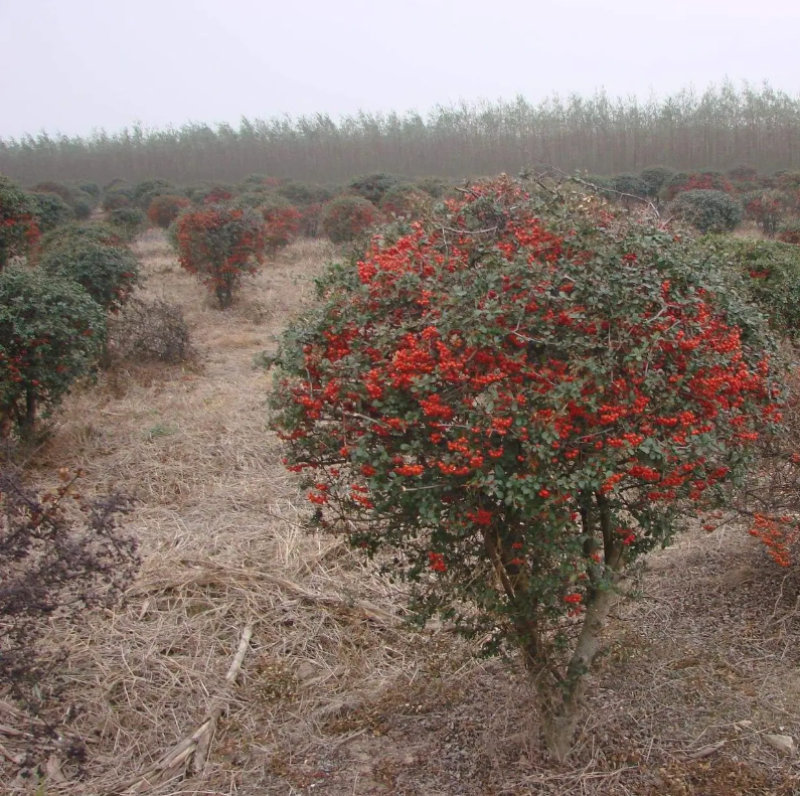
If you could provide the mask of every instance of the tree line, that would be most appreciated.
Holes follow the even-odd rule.
[[[139,124],[111,134],[102,129],[86,137],[40,134],[0,140],[0,171],[26,184],[42,179],[140,180],[155,175],[182,182],[204,179],[237,180],[253,172],[320,182],[336,182],[358,173],[379,170],[400,174],[457,177],[512,172],[540,161],[565,170],[585,169],[598,175],[638,170],[656,164],[692,169],[724,169],[743,162],[767,172],[800,165],[800,98],[768,86],[725,84],[698,93],[688,88],[663,98],[612,98],[601,90],[590,97],[555,95],[535,105],[520,96],[510,101],[467,103],[438,106],[425,117],[417,113],[359,113],[336,121],[324,113],[297,118],[241,119],[239,125],[190,123],[177,128],[148,129]]]

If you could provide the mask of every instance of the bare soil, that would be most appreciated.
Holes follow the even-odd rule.
[[[512,661],[474,659],[474,650],[441,625],[414,632],[403,624],[403,595],[341,543],[303,530],[306,503],[280,462],[280,445],[266,427],[265,397],[272,379],[253,364],[254,354],[274,348],[274,337],[312,293],[313,278],[332,251],[320,242],[300,242],[287,250],[245,286],[235,306],[222,313],[195,280],[180,269],[161,234],[151,231],[135,244],[148,278],[144,293],[180,304],[190,322],[200,362],[182,366],[119,364],[67,400],[49,440],[27,466],[35,486],[55,485],[58,467],[85,469],[84,494],[122,489],[138,501],[126,527],[141,539],[144,567],[121,608],[94,614],[78,627],[53,626],[51,643],[68,646],[71,660],[62,673],[73,715],[69,729],[88,739],[88,758],[82,767],[56,757],[51,775],[39,783],[18,778],[13,765],[0,755],[0,777],[9,793],[72,794],[152,793],[218,796],[283,794],[465,796],[476,794],[782,796],[800,793],[800,764],[765,740],[767,734],[789,735],[800,743],[800,573],[780,571],[741,529],[729,528],[707,535],[697,522],[673,547],[650,556],[638,599],[618,606],[606,634],[606,649],[598,661],[575,754],[566,766],[549,761],[539,741],[537,716],[526,681]],[[140,777],[201,724],[210,706],[226,705],[201,772],[188,759],[172,780],[151,786]],[[253,631],[235,686],[226,684],[225,676],[246,626]],[[13,752],[13,739],[0,731],[0,742]],[[13,724],[0,702],[0,725]]]

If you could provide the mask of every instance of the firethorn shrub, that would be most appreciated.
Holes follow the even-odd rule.
[[[76,245],[87,243],[95,243],[112,246],[122,245],[124,241],[118,230],[104,222],[92,222],[87,224],[69,223],[59,227],[43,235],[39,243],[39,250],[46,252],[67,249]]]
[[[264,217],[266,250],[269,254],[273,254],[278,250],[287,246],[295,240],[299,234],[301,226],[302,216],[301,212],[287,200],[277,195],[263,196],[257,211]]]
[[[0,273],[0,436],[6,436],[12,430],[25,434],[32,431],[37,414],[41,409],[47,414],[61,401],[76,380],[91,373],[103,349],[106,329],[104,311],[77,282],[52,276],[41,271],[9,267]]]
[[[191,273],[196,273],[204,283],[217,297],[221,309],[229,306],[232,300],[233,292],[239,285],[244,274],[255,274],[263,260],[266,243],[264,221],[260,214],[250,208],[222,205],[212,205],[199,210],[188,210],[181,214],[170,229],[170,235],[178,254],[181,266]]]
[[[162,194],[153,198],[147,210],[147,214],[148,218],[152,224],[163,229],[168,229],[178,216],[180,212],[190,206],[191,202],[186,197],[173,194]]]
[[[325,235],[334,243],[349,243],[363,236],[378,222],[380,217],[377,208],[369,201],[357,196],[342,196],[333,200],[324,206],[322,218],[322,228]]]
[[[39,229],[36,222],[37,207],[32,198],[8,178],[0,174],[0,271],[4,268],[11,257],[25,255],[39,237]]]
[[[419,217],[430,203],[430,197],[412,185],[400,184],[389,189],[384,195],[380,203],[380,211],[389,218],[402,218],[409,219]]]
[[[117,209],[129,207],[133,204],[133,188],[123,185],[117,185],[105,191],[102,201],[102,209],[109,213]]]
[[[386,192],[399,183],[399,179],[395,176],[379,172],[356,177],[351,180],[348,185],[349,189],[353,194],[357,195],[378,206]]]
[[[36,224],[43,233],[74,220],[76,215],[72,207],[57,194],[46,192],[30,194],[35,207]]]
[[[438,612],[466,636],[486,638],[485,652],[517,647],[532,675],[543,712],[545,741],[559,757],[570,748],[589,669],[621,575],[643,554],[667,542],[680,527],[682,514],[717,504],[746,470],[750,447],[778,419],[780,399],[772,383],[771,340],[761,314],[729,286],[713,258],[699,255],[695,246],[586,194],[524,187],[505,178],[475,185],[440,216],[416,224],[401,238],[376,235],[357,265],[331,265],[318,282],[318,302],[288,328],[271,363],[278,366],[270,422],[286,446],[285,465],[302,476],[318,525],[375,557],[387,574],[410,582],[413,609],[421,621]]]
[[[700,189],[681,192],[668,206],[668,212],[673,216],[688,224],[703,233],[718,233],[731,231],[737,227],[741,221],[742,212],[739,202],[724,191]]]
[[[133,207],[122,207],[111,211],[108,215],[108,222],[113,228],[117,229],[120,236],[127,241],[132,241],[135,237],[146,229],[148,221],[146,214],[137,208]]]
[[[774,191],[757,191],[742,196],[745,218],[754,221],[766,237],[774,237],[782,220],[784,209],[780,195]]]
[[[116,312],[126,303],[139,280],[139,261],[127,247],[107,245],[94,242],[84,242],[68,247],[64,247],[43,253],[38,262],[40,268],[47,274],[72,280],[81,285],[86,291],[104,310]]]
[[[776,236],[779,241],[790,244],[796,245],[800,244],[800,220],[796,219],[788,219],[778,227]]]

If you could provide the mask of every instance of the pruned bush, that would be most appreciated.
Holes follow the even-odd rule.
[[[660,166],[654,166],[642,170],[639,176],[645,187],[645,192],[647,197],[653,199],[657,198],[662,189],[667,182],[675,176],[675,170],[668,167]]]
[[[191,339],[191,335],[180,307],[160,299],[147,300],[135,297],[128,302],[120,313],[109,320],[108,355],[112,358],[139,361],[158,361],[170,364],[185,362],[195,358],[196,352]]]
[[[148,220],[146,215],[142,211],[135,207],[122,207],[112,211],[108,215],[108,223],[113,227],[119,231],[120,236],[127,241],[131,241],[147,228]]]
[[[175,184],[170,181],[162,179],[149,179],[137,183],[132,189],[132,202],[140,209],[144,212],[147,212],[153,200],[158,196],[170,194],[174,195],[180,193],[180,189]]]
[[[147,216],[151,223],[163,229],[168,229],[178,216],[182,210],[190,206],[191,203],[187,197],[171,194],[163,194],[153,198],[147,211]]]
[[[380,221],[379,212],[373,203],[359,196],[342,196],[333,200],[323,207],[322,228],[325,235],[334,243],[349,243],[361,237],[371,228]]]
[[[39,249],[43,252],[55,251],[70,248],[80,244],[95,243],[111,246],[122,245],[125,241],[119,230],[104,222],[94,222],[86,224],[70,223],[57,228],[43,235],[39,244]]]
[[[276,189],[275,193],[286,199],[292,204],[301,208],[308,205],[317,204],[322,204],[332,199],[342,191],[339,189],[329,186],[292,181],[288,181]]]
[[[181,266],[191,273],[197,274],[203,282],[217,297],[221,308],[227,307],[231,303],[234,290],[239,286],[244,275],[256,273],[263,260],[266,243],[264,221],[260,214],[249,208],[219,204],[196,210],[188,210],[181,214],[170,229],[170,237],[177,251]]]
[[[40,231],[36,221],[37,206],[30,195],[26,193],[13,182],[0,174],[0,271],[4,268],[12,257],[25,255],[39,238]]]
[[[229,201],[237,195],[238,191],[236,186],[225,183],[198,182],[186,187],[185,192],[194,204],[214,204]]]
[[[777,240],[789,244],[800,245],[800,219],[789,219],[778,226],[776,235]]]
[[[708,171],[710,172],[692,173],[678,172],[665,182],[662,190],[662,194],[666,201],[672,201],[679,193],[699,190],[718,191],[730,194],[734,191],[733,186],[725,176],[718,172]]]
[[[486,653],[515,646],[527,666],[543,715],[547,746],[561,758],[570,750],[593,660],[621,578],[649,551],[668,542],[686,516],[726,501],[724,485],[737,483],[751,464],[753,441],[773,429],[779,406],[771,357],[775,349],[761,314],[729,286],[723,263],[699,256],[695,244],[578,192],[522,186],[506,179],[475,185],[438,217],[426,219],[398,240],[375,236],[356,268],[332,264],[318,281],[318,302],[288,327],[273,361],[279,368],[270,398],[272,426],[286,443],[286,466],[302,476],[317,529],[341,535],[378,562],[388,576],[408,581],[414,615],[421,621],[438,612],[467,637],[481,639]]]
[[[139,264],[137,259],[127,247],[106,245],[99,243],[86,241],[69,247],[63,246],[58,249],[44,252],[39,260],[39,267],[48,274],[73,280],[82,286],[91,297],[106,311],[116,312],[124,305],[139,282]]]
[[[436,199],[443,198],[450,188],[450,184],[447,180],[437,177],[425,177],[417,180],[414,184],[421,191]]]
[[[57,278],[41,271],[9,267],[0,272],[0,436],[15,430],[23,435],[32,432],[37,415],[43,412],[47,414],[62,400],[76,380],[91,373],[103,351],[106,331],[105,312],[78,283],[67,279]]]
[[[380,203],[380,210],[386,217],[410,219],[418,217],[430,203],[430,198],[412,185],[401,184],[393,187],[386,191]]]
[[[95,204],[100,201],[101,193],[101,189],[97,183],[89,181],[82,181],[77,183],[77,187],[92,198]]]
[[[30,196],[36,207],[35,212],[37,225],[42,232],[47,232],[75,219],[76,215],[73,209],[58,194],[46,192],[32,193]]]
[[[104,193],[102,201],[102,209],[108,213],[112,212],[118,209],[130,207],[133,203],[133,189],[128,186],[124,186],[120,185],[109,189]]]
[[[59,196],[68,206],[72,206],[76,198],[74,189],[63,183],[52,181],[44,181],[36,184],[30,190],[34,193],[47,193]]]
[[[668,212],[678,219],[688,224],[703,233],[719,233],[733,230],[741,223],[742,211],[739,202],[723,191],[699,189],[682,192],[668,205]]]
[[[649,195],[649,189],[647,183],[639,176],[635,174],[624,173],[616,175],[612,178],[612,186],[614,191],[617,192],[617,199],[624,200],[630,198],[643,198]]]
[[[299,210],[283,197],[276,195],[263,197],[263,202],[259,205],[258,210],[264,218],[265,226],[265,243],[267,252],[273,254],[278,250],[287,246],[295,240],[300,232],[302,216]]]
[[[51,492],[40,493],[26,487],[16,473],[7,468],[0,471],[0,657],[0,691],[30,718],[30,726],[18,727],[27,748],[22,767],[32,769],[52,752],[57,741],[60,754],[74,754],[79,761],[83,751],[80,739],[69,737],[70,731],[58,726],[66,710],[59,700],[66,682],[61,675],[68,655],[63,648],[43,647],[42,638],[55,620],[65,636],[90,608],[114,606],[133,577],[139,565],[136,541],[120,529],[120,520],[129,509],[129,502],[118,494],[91,500],[82,497],[76,487],[77,476],[61,470],[62,484]]]
[[[87,220],[91,217],[93,206],[91,202],[78,197],[72,207],[76,220]]]
[[[386,192],[399,183],[399,179],[395,176],[383,173],[374,173],[353,178],[350,182],[348,186],[351,192],[378,206]]]

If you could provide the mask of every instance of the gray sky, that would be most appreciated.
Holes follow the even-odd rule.
[[[251,118],[328,112],[334,117],[359,110],[426,110],[449,101],[524,97],[535,102],[554,92],[589,94],[602,86],[612,95],[661,95],[692,85],[699,90],[726,78],[759,84],[763,79],[795,96],[800,92],[800,2],[793,0],[377,0],[0,0],[0,138],[40,131],[86,134],[102,126],[111,132],[138,120],[148,127],[196,121],[237,123],[242,114]]]

